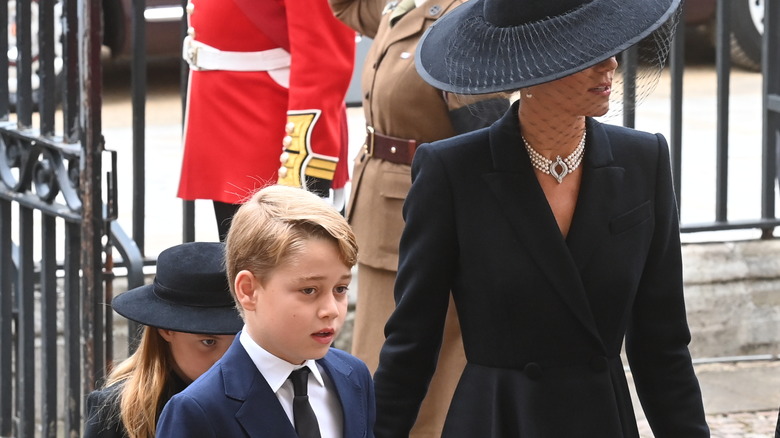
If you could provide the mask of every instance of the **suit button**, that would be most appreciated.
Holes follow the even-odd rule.
[[[591,369],[595,372],[599,373],[607,370],[608,364],[607,359],[602,356],[595,356],[590,360],[589,365]]]
[[[535,380],[540,379],[542,374],[542,370],[539,364],[532,362],[525,365],[523,371],[530,379]]]

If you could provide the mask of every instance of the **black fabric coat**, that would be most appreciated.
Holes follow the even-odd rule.
[[[121,391],[123,386],[121,382],[108,387],[93,391],[88,395],[86,404],[87,418],[83,438],[126,438],[128,435],[122,422],[119,411],[120,407]],[[171,372],[165,392],[157,414],[158,419],[163,406],[174,395],[186,388],[187,384],[173,372]]]
[[[468,362],[452,402],[443,437],[619,438],[639,436],[621,356],[623,341],[643,410],[657,438],[708,437],[700,390],[687,347],[690,340],[683,295],[681,253],[677,211],[673,192],[667,143],[663,137],[587,119],[587,141],[579,196],[568,237],[562,236],[522,144],[516,103],[500,121],[484,130],[421,146],[416,152],[412,172],[414,182],[404,207],[405,221],[395,293],[397,307],[386,327],[386,337],[375,378],[377,405],[376,437],[406,437],[434,368],[450,289],[457,307]]]

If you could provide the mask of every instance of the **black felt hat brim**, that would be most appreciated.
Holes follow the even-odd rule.
[[[480,94],[512,91],[562,78],[597,64],[633,46],[672,18],[679,8],[680,0],[593,0],[562,15],[549,17],[531,22],[497,26],[486,19],[484,11],[486,0],[471,0],[436,21],[424,34],[418,46],[415,58],[416,68],[423,79],[435,88],[458,94]],[[510,7],[520,7],[521,2],[498,0],[491,3],[502,3]]]
[[[152,284],[141,286],[117,295],[111,303],[114,310],[122,316],[145,325],[182,332],[205,334],[235,334],[242,328],[243,323],[230,292],[224,265],[224,244],[217,242],[190,242],[171,247],[161,252],[157,260],[157,272]]]
[[[112,307],[119,314],[126,318],[148,326],[182,332],[201,334],[226,335],[236,334],[243,327],[243,321],[234,305],[219,307],[204,307],[190,306],[179,303],[173,303],[160,298],[154,291],[154,284],[149,284],[127,291],[116,296],[112,301]]]

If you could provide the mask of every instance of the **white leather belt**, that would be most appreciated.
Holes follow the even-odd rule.
[[[193,70],[216,70],[239,71],[269,71],[289,68],[291,61],[290,55],[286,50],[279,48],[254,52],[239,52],[223,51],[197,41],[188,36],[183,41],[183,57]]]

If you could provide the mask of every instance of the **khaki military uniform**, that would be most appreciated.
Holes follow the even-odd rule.
[[[460,0],[431,0],[407,12],[390,27],[390,19],[398,3],[384,0],[330,0],[331,6],[338,18],[360,33],[374,40],[365,61],[362,77],[363,106],[367,125],[382,135],[415,140],[418,145],[456,135],[448,111],[458,103],[448,104],[442,92],[425,83],[416,72],[414,58],[416,46],[424,31],[437,19],[464,1]],[[410,165],[373,157],[366,146],[357,156],[354,165],[350,200],[347,210],[348,218],[356,234],[359,246],[358,271],[358,295],[352,353],[366,362],[372,372],[377,368],[380,349],[384,341],[383,327],[394,307],[393,288],[398,262],[398,246],[403,227],[402,206],[411,184]],[[455,309],[451,302],[438,366],[411,437],[439,437],[454,389],[466,363]]]

